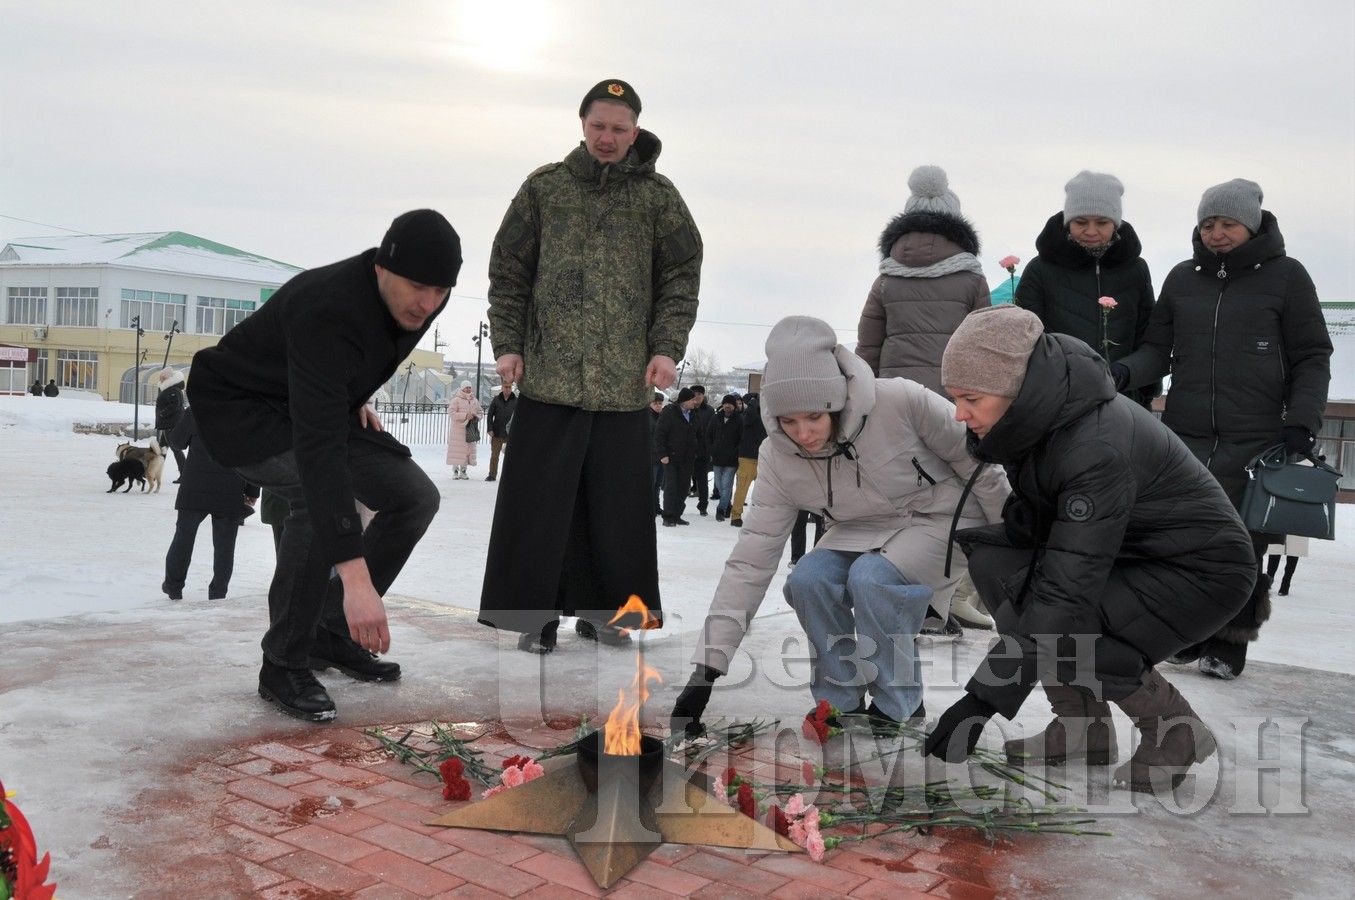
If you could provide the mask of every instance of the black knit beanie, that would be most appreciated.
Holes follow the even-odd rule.
[[[376,264],[400,276],[425,285],[450,288],[455,286],[462,262],[460,242],[457,233],[442,214],[430,209],[420,209],[404,213],[395,219],[383,238],[375,259]]]

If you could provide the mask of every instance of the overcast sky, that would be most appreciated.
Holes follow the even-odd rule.
[[[658,169],[677,183],[706,242],[700,313],[691,343],[730,365],[760,359],[768,326],[787,313],[819,314],[850,339],[878,262],[877,235],[907,199],[906,178],[918,163],[941,164],[981,236],[991,283],[1004,276],[995,261],[1010,253],[1028,260],[1045,219],[1062,207],[1064,182],[1082,168],[1116,173],[1126,184],[1124,211],[1143,241],[1155,285],[1188,253],[1196,206],[1203,188],[1240,175],[1260,182],[1292,254],[1308,267],[1324,300],[1355,300],[1355,3],[1339,2],[1126,3],[744,2],[300,2],[165,0],[0,0],[0,239],[62,232],[15,219],[91,233],[180,230],[308,268],[375,246],[393,215],[423,205],[444,211],[462,236],[466,264],[440,328],[452,359],[474,358],[470,339],[484,313],[489,245],[508,202],[532,168],[562,158],[579,140],[578,99],[599,78],[627,78],[645,103],[641,124],[664,142]]]

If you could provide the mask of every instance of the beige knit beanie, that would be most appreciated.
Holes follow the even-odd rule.
[[[837,335],[828,323],[816,318],[805,316],[790,316],[777,323],[769,334],[765,347],[767,359],[761,384],[761,409],[767,414],[777,416],[816,411],[837,411],[843,409],[847,395],[847,381],[836,359]]]
[[[1044,330],[1040,319],[1033,313],[1010,304],[1004,304],[974,311],[967,316],[952,335],[944,351],[941,366],[941,380],[944,387],[1013,398],[1018,395],[1025,377],[1028,361],[1036,343]]]

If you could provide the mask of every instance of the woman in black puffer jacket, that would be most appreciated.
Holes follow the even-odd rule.
[[[260,492],[258,487],[247,483],[234,470],[223,467],[212,458],[198,438],[193,409],[185,409],[168,437],[171,446],[187,455],[175,504],[178,513],[175,533],[167,553],[162,589],[171,600],[182,599],[197,532],[204,519],[211,516],[213,540],[213,576],[208,588],[208,599],[225,599],[233,569],[236,539],[243,519],[252,513],[255,502]]]
[[[1214,740],[1183,698],[1153,667],[1181,649],[1212,634],[1244,604],[1256,575],[1250,540],[1230,501],[1202,464],[1148,410],[1117,394],[1101,357],[1083,343],[1063,335],[1045,334],[1033,313],[1006,306],[971,314],[952,338],[943,361],[943,378],[969,431],[969,449],[978,460],[1004,465],[1013,490],[1000,525],[958,532],[978,589],[1014,654],[1000,643],[966,686],[967,695],[945,714],[927,742],[927,752],[956,761],[973,750],[982,723],[997,712],[1012,719],[1038,679],[1042,681],[1057,718],[1040,736],[1006,745],[1011,756],[1060,761],[1077,756],[1102,765],[1116,757],[1108,700],[1122,706],[1145,736],[1134,756],[1114,777],[1136,790],[1153,790],[1214,751]],[[1191,726],[1158,733],[1162,720],[1180,716]]]
[[[1051,216],[1036,241],[1038,255],[1023,271],[1015,296],[1016,304],[1037,314],[1046,332],[1067,334],[1085,342],[1112,362],[1128,355],[1141,345],[1154,303],[1154,293],[1149,268],[1141,256],[1142,246],[1131,224],[1123,220],[1121,212],[1122,183],[1113,175],[1083,170],[1066,184],[1064,210]],[[1147,406],[1161,391],[1160,381],[1125,393]],[[1097,302],[1106,295],[1117,302],[1108,315]]]
[[[1255,182],[1237,179],[1207,189],[1199,205],[1193,257],[1173,267],[1166,280],[1140,350],[1112,366],[1118,384],[1130,388],[1172,374],[1163,421],[1214,474],[1236,507],[1241,505],[1250,460],[1266,448],[1283,442],[1293,454],[1313,449],[1327,399],[1332,346],[1312,280],[1300,262],[1287,255],[1276,217],[1261,208],[1262,190]],[[1269,578],[1261,577],[1247,606],[1207,642],[1184,652],[1176,661],[1189,662],[1198,657],[1203,672],[1229,680],[1243,672],[1247,646],[1270,615]],[[1274,535],[1252,534],[1259,569],[1266,545],[1277,541]]]

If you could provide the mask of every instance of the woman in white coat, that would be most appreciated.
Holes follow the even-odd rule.
[[[712,602],[695,655],[696,672],[673,712],[674,726],[697,730],[715,678],[728,672],[731,660],[768,588],[800,509],[821,513],[828,527],[817,547],[801,559],[785,584],[785,595],[812,645],[811,694],[844,714],[868,714],[878,727],[922,715],[922,678],[914,643],[933,592],[948,589],[965,570],[960,553],[946,574],[951,528],[997,522],[1009,491],[1004,474],[995,468],[981,470],[965,448],[965,427],[955,421],[953,404],[914,382],[899,378],[876,379],[865,361],[838,344],[833,328],[819,319],[796,316],[779,321],[768,337],[760,409],[768,433],[758,459],[759,485]]]
[[[449,403],[449,424],[446,463],[454,467],[454,478],[460,480],[468,480],[467,467],[476,465],[476,443],[466,441],[466,427],[473,420],[478,421],[483,415],[483,408],[473,394],[471,382],[462,381],[459,389],[452,397]]]

